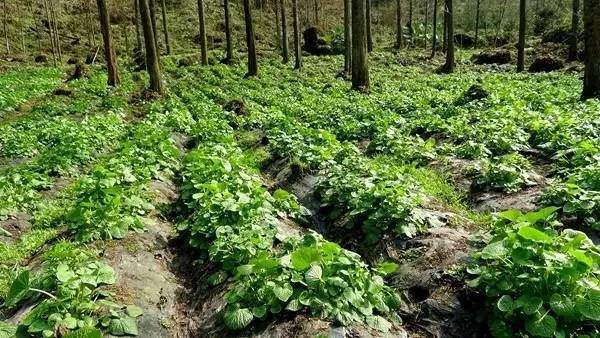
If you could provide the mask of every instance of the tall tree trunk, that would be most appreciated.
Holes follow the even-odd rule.
[[[424,21],[423,39],[424,41],[424,48],[427,48],[427,33],[428,27],[429,21],[428,23],[429,13],[429,0],[425,0],[425,4]]]
[[[501,11],[497,25],[496,30],[494,41],[495,45],[497,43],[502,26],[503,21],[506,10],[507,0],[504,0],[503,4],[501,7]]]
[[[114,50],[112,44],[110,21],[106,0],[97,0],[97,4],[102,35],[104,44],[104,53],[106,61],[107,66],[108,78],[108,85],[114,87],[118,86],[120,80],[117,66],[117,62]]]
[[[258,67],[256,51],[254,31],[251,9],[250,4],[250,0],[243,0],[245,22],[246,34],[246,41],[248,53],[248,70],[247,77],[252,76],[256,76],[258,73]]]
[[[590,98],[600,98],[600,0],[584,0],[584,8],[583,12],[585,43],[585,61],[584,84],[582,97],[585,99]]]
[[[372,22],[371,9],[372,4],[371,0],[366,0],[366,23],[367,43],[367,48],[368,52],[372,52],[373,50],[372,27],[371,29]]]
[[[140,15],[139,10],[138,0],[133,0],[134,4],[134,8],[135,14],[134,13],[133,23],[135,27],[136,33],[136,46],[139,51],[141,51],[142,47],[141,37],[140,30],[140,24],[139,19]]]
[[[433,30],[432,39],[432,49],[431,56],[432,60],[436,55],[437,43],[437,22],[438,0],[434,0],[433,13],[433,20],[432,25],[433,27],[432,32]]]
[[[294,44],[295,64],[294,69],[302,69],[302,55],[300,41],[300,33],[299,20],[297,0],[292,0],[293,22]]]
[[[521,72],[524,71],[525,47],[526,22],[526,0],[520,0],[520,9],[519,32],[518,50],[517,65],[517,72]]]
[[[344,66],[344,71],[347,76],[351,73],[352,57],[352,38],[351,15],[351,0],[344,0],[344,38],[345,46],[344,61],[345,59]]]
[[[8,35],[7,22],[8,9],[7,8],[7,0],[3,0],[3,28],[5,40],[6,55],[10,55],[10,44]]]
[[[163,26],[164,34],[166,49],[167,54],[170,55],[171,53],[171,48],[169,34],[167,20],[166,0],[161,0],[162,16],[162,22]]]
[[[150,11],[152,28],[154,37],[154,41],[156,45],[156,50],[160,55],[160,48],[158,40],[157,23],[156,19],[155,2],[158,0],[148,0],[149,2],[149,7]]]
[[[149,3],[147,2],[150,0],[138,0],[139,2],[140,17],[144,36],[144,41],[146,53],[146,68],[149,74],[150,79],[149,88],[150,90],[159,94],[163,92],[163,86],[161,76],[159,54],[156,48],[156,44],[155,40]]]
[[[53,2],[53,0],[51,0],[50,12],[53,25],[55,33],[54,34],[55,39],[55,43],[57,47],[58,56],[58,60],[59,64],[62,64],[62,49],[61,45],[59,27],[56,14],[55,7],[56,7]]]
[[[476,0],[476,13],[475,32],[475,48],[477,48],[479,43],[479,36],[480,16],[480,6],[481,0]]]
[[[282,47],[282,53],[283,63],[288,63],[289,61],[288,43],[287,28],[287,21],[286,16],[285,1],[283,0],[279,0],[280,1],[281,15]]]
[[[447,29],[447,43],[446,62],[441,70],[444,73],[454,73],[455,63],[454,36],[453,13],[453,0],[446,0],[446,7],[445,14]]]
[[[51,50],[53,59],[53,63],[56,68],[57,65],[57,55],[54,36],[53,37],[54,32],[52,28],[51,22],[51,18],[49,9],[49,5],[47,0],[43,0],[44,9],[46,16],[46,20],[48,23],[48,35],[50,42],[51,46]]]
[[[572,0],[572,12],[571,33],[569,47],[569,54],[568,59],[571,61],[577,60],[578,55],[578,46],[579,24],[579,7],[580,5],[579,0]]]
[[[410,43],[412,44],[413,36],[413,0],[409,0],[409,13],[408,26],[408,31],[410,39]]]
[[[365,0],[352,0],[352,44],[353,48],[352,59],[352,89],[363,91],[368,91],[370,87],[368,64],[366,11],[367,3]]]
[[[90,24],[92,33],[93,46],[95,46],[97,45],[96,40],[96,30],[95,32],[96,24],[95,26],[96,20],[90,20]],[[89,4],[88,9],[90,13],[90,18],[93,17],[92,11],[93,13],[92,6],[93,0],[91,0],[87,3]]]
[[[224,0],[223,4],[224,4],[225,27],[226,43],[226,55],[225,59],[226,63],[230,63],[233,59],[233,46],[231,33],[230,12],[229,4],[229,0]]]
[[[207,41],[206,32],[205,20],[204,7],[204,0],[197,0],[197,7],[199,22],[199,29],[200,51],[200,60],[202,65],[208,65]]]
[[[279,2],[278,0],[274,0],[273,3],[274,10],[275,16],[275,20],[276,24],[275,25],[276,29],[277,41],[277,47],[278,51],[283,49],[282,44],[283,42],[281,34],[280,17],[280,9]]]
[[[404,40],[403,34],[402,17],[402,11],[401,0],[396,0],[396,42],[395,46],[399,49],[403,48]]]
[[[314,0],[314,12],[315,26],[319,27],[319,5],[318,0]]]
[[[442,52],[445,53],[447,52],[448,44],[448,29],[447,20],[446,9],[446,5],[444,5],[443,24],[443,37],[442,48]]]

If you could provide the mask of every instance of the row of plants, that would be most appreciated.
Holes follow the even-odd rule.
[[[7,112],[15,109],[21,104],[34,97],[42,95],[49,92],[57,86],[60,80],[60,70],[53,68],[38,67],[20,68],[17,70],[12,70],[4,72],[0,75],[0,87],[2,90],[0,93],[0,118]]]

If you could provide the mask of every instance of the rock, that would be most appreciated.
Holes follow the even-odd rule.
[[[67,60],[67,64],[72,65],[74,65],[80,63],[80,62],[79,58],[75,57],[72,57]]]
[[[490,96],[488,92],[481,84],[474,84],[468,88],[466,92],[460,97],[456,101],[456,105],[463,105],[473,101],[485,99]]]
[[[319,30],[315,27],[310,27],[303,32],[304,44],[303,49],[310,54],[319,56],[324,55],[332,55],[333,51],[332,47],[327,44],[320,36]]]
[[[472,59],[475,64],[507,64],[511,62],[511,53],[507,50],[500,50],[482,51],[479,55],[474,55]]]
[[[229,111],[234,113],[238,116],[243,116],[248,115],[248,114],[247,110],[243,101],[239,100],[231,100],[223,105],[223,109],[226,111]]]
[[[558,70],[564,67],[563,61],[555,57],[551,56],[543,56],[541,57],[537,57],[534,61],[529,68],[529,72],[535,73],[542,72],[549,72]]]
[[[38,63],[44,63],[48,62],[48,57],[45,55],[37,55],[34,59],[35,62]]]
[[[187,56],[178,60],[178,67],[187,67],[192,66],[195,62],[195,58],[192,56]]]
[[[458,44],[460,47],[465,48],[473,48],[475,45],[475,38],[469,34],[463,33],[459,33],[454,35],[454,39],[457,45]]]
[[[332,42],[332,48],[333,54],[337,55],[341,55],[345,53],[345,42],[343,37],[337,36]]]
[[[74,92],[70,89],[64,88],[58,88],[53,91],[53,95],[58,96],[71,96],[73,93]]]

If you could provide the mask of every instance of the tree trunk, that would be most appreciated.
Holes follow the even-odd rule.
[[[144,41],[146,53],[146,68],[149,74],[150,79],[149,88],[152,91],[161,94],[163,91],[163,87],[161,75],[159,56],[156,46],[157,45],[155,40],[149,3],[147,2],[150,0],[139,0],[140,17],[144,36]]]
[[[56,48],[57,46],[58,60],[59,64],[62,64],[62,51],[60,39],[60,34],[56,17],[55,6],[53,2],[53,0],[51,0],[50,3],[50,12],[52,25],[54,29],[54,34],[55,42]]]
[[[43,2],[45,14],[46,14],[46,20],[48,23],[48,34],[51,46],[53,61],[55,68],[57,65],[57,55],[54,36],[53,37],[54,32],[52,28],[51,22],[51,18],[49,9],[49,5],[47,1],[48,0],[44,0]]]
[[[224,8],[225,24],[226,46],[226,63],[232,62],[233,58],[233,46],[232,41],[231,30],[230,15],[229,0],[224,0]]]
[[[480,15],[480,6],[481,0],[476,0],[476,13],[475,32],[475,48],[478,48],[479,39],[479,35]]]
[[[287,30],[286,12],[285,5],[285,1],[283,0],[279,0],[280,2],[281,14],[282,48],[282,53],[283,63],[288,63],[289,61],[288,43]]]
[[[590,98],[600,98],[600,0],[584,0],[584,8],[583,12],[585,39],[585,61],[584,84],[582,97],[585,99]]]
[[[519,32],[518,48],[517,67],[517,72],[521,72],[524,71],[525,47],[526,22],[526,0],[520,0],[520,9]]]
[[[447,20],[446,9],[446,5],[444,5],[443,24],[443,37],[442,52],[445,53],[447,52],[448,44],[448,29]]]
[[[163,26],[164,34],[166,49],[167,54],[170,55],[171,53],[171,48],[169,34],[167,20],[167,13],[165,0],[161,0],[162,14],[162,22]]]
[[[10,44],[8,35],[7,22],[7,16],[8,12],[7,5],[7,0],[3,0],[3,28],[5,40],[6,55],[10,55]]]
[[[102,35],[104,44],[104,53],[106,61],[107,66],[108,78],[108,85],[114,87],[118,86],[120,80],[117,66],[117,62],[114,50],[112,45],[111,34],[110,20],[106,3],[106,0],[97,0],[97,4]]]
[[[432,60],[436,55],[437,43],[437,18],[438,4],[438,0],[434,0],[433,13],[433,20],[432,25],[433,27],[432,32],[433,30],[432,41],[432,49],[431,56]]]
[[[279,2],[278,0],[274,0],[273,3],[276,24],[275,25],[276,29],[277,41],[277,48],[278,50],[282,50],[282,43],[283,43],[281,34],[280,19],[280,9]]]
[[[444,73],[453,73],[455,66],[454,36],[453,13],[453,0],[446,0],[446,7],[445,14],[447,29],[447,38],[446,36],[447,43],[446,62],[441,70]]]
[[[302,69],[302,55],[300,41],[300,32],[298,12],[297,0],[292,0],[293,22],[294,43],[295,63],[294,69]]]
[[[410,39],[410,43],[412,43],[413,35],[413,0],[409,0],[409,14],[408,27],[408,31]]]
[[[90,20],[90,24],[92,33],[93,46],[95,46],[97,45],[96,41],[96,37],[95,26],[96,20]],[[91,1],[87,3],[90,4],[88,8],[90,12],[90,17],[93,17],[92,12],[92,7],[91,3],[94,1],[90,0]]]
[[[252,76],[256,76],[258,73],[258,68],[256,52],[254,30],[252,19],[252,16],[250,4],[250,0],[243,0],[245,22],[246,34],[246,41],[248,52],[248,72],[246,75],[247,77]]]
[[[372,5],[371,0],[366,0],[366,24],[367,44],[367,51],[372,53],[373,49],[372,31],[371,27],[372,23],[371,11],[371,7]]]
[[[367,2],[364,0],[352,0],[352,52],[352,89],[368,92],[370,86],[369,79],[368,61],[366,12]]]
[[[197,7],[199,22],[199,29],[200,51],[200,61],[202,65],[208,65],[207,41],[206,32],[205,20],[204,7],[204,0],[197,0]]]
[[[569,46],[569,54],[568,58],[571,62],[577,60],[578,56],[578,46],[579,24],[579,7],[580,5],[579,0],[572,0],[572,15],[571,30],[571,34]]]
[[[154,41],[156,45],[156,49],[157,53],[160,53],[159,43],[158,40],[157,23],[156,19],[155,2],[157,0],[147,0],[149,1],[149,5],[151,20],[152,28],[154,37]]]
[[[403,47],[404,41],[403,31],[402,20],[402,10],[401,1],[403,0],[396,0],[396,46],[399,50]]]
[[[314,0],[314,12],[315,26],[319,27],[319,7],[318,0]]]
[[[344,63],[344,71],[347,76],[351,73],[352,53],[352,42],[351,13],[351,0],[344,0],[344,40],[345,44]]]
[[[503,4],[501,8],[501,12],[499,18],[496,30],[495,38],[494,39],[494,43],[497,43],[500,32],[501,28],[502,30],[502,25],[504,17],[506,11],[506,7],[507,3],[508,0],[504,0]]]
[[[140,30],[140,26],[139,19],[140,15],[139,11],[138,0],[133,0],[134,4],[135,15],[133,19],[133,23],[135,27],[136,33],[136,43],[137,49],[141,51],[142,47],[141,37]]]
[[[423,39],[424,41],[424,48],[427,48],[427,33],[428,27],[429,21],[428,23],[429,13],[429,0],[425,0],[425,4],[424,21]]]

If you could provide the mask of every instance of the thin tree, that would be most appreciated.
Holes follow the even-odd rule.
[[[97,4],[99,16],[101,31],[103,39],[104,45],[104,53],[106,61],[108,76],[108,85],[114,87],[118,86],[120,81],[115,53],[113,48],[112,41],[110,25],[110,20],[106,3],[106,0],[97,0]]]
[[[396,0],[396,46],[399,50],[403,47],[404,41],[403,33],[402,18],[402,11],[401,0]]]
[[[525,47],[526,22],[526,0],[520,0],[520,9],[519,32],[518,50],[517,65],[517,72],[521,72],[524,71]]]
[[[424,22],[423,37],[424,44],[424,48],[427,48],[427,33],[429,22],[428,23],[429,13],[429,0],[425,0]]]
[[[292,0],[293,24],[294,44],[295,64],[294,69],[298,70],[302,68],[302,55],[300,41],[300,33],[299,20],[297,0]]]
[[[169,34],[167,20],[166,0],[161,0],[162,18],[162,22],[164,34],[166,49],[167,54],[171,54],[171,48]]]
[[[205,18],[204,9],[204,0],[197,0],[197,7],[199,22],[199,29],[200,51],[200,60],[202,65],[208,65],[207,39],[206,34]]]
[[[407,27],[408,25],[408,31],[410,39],[410,43],[412,43],[413,35],[413,0],[409,0],[409,17]]]
[[[276,22],[275,26],[276,30],[277,40],[277,48],[282,51],[282,43],[281,28],[279,24],[280,20],[280,9],[279,2],[278,0],[274,0],[273,3],[274,10]]]
[[[224,6],[225,25],[226,45],[226,50],[225,63],[230,63],[233,59],[233,47],[231,31],[230,12],[229,4],[229,0],[224,0],[223,4]]]
[[[454,36],[453,13],[453,0],[446,0],[445,17],[447,28],[447,36],[446,38],[447,42],[446,61],[440,70],[444,73],[454,73],[455,63]]]
[[[10,55],[10,45],[8,33],[7,24],[7,16],[8,12],[7,5],[7,0],[3,0],[3,28],[5,40],[6,55]]]
[[[479,36],[480,16],[480,8],[481,0],[476,0],[476,12],[475,31],[475,40],[474,44],[475,48],[477,48],[479,43]]]
[[[577,60],[578,48],[579,23],[579,7],[580,5],[579,0],[572,0],[572,12],[571,29],[571,33],[569,47],[569,54],[568,59],[571,61]]]
[[[44,0],[43,2],[45,14],[46,14],[46,20],[48,24],[48,34],[51,46],[51,50],[53,59],[53,63],[56,68],[57,65],[57,54],[54,36],[53,37],[54,32],[52,28],[51,22],[51,18],[49,9],[49,5],[47,1],[48,0]]]
[[[368,60],[367,42],[366,11],[366,0],[352,0],[352,52],[352,88],[355,90],[364,91],[368,91],[370,87],[369,79]]]
[[[135,27],[136,33],[136,43],[137,49],[141,51],[142,46],[140,30],[140,26],[139,19],[140,15],[139,11],[138,0],[133,0],[134,4],[134,8],[135,14],[133,18],[133,23]]]
[[[146,67],[149,74],[150,81],[149,86],[149,90],[161,94],[163,91],[163,86],[161,76],[159,54],[157,50],[154,34],[154,30],[152,26],[152,22],[149,3],[147,2],[150,0],[139,0],[140,17],[144,36],[144,40],[146,55]]]
[[[285,1],[283,0],[278,0],[280,1],[281,15],[281,20],[282,42],[282,55],[283,63],[288,63],[289,61],[288,43],[287,28],[287,21],[286,16]]]
[[[446,6],[444,5],[443,25],[443,32],[442,51],[444,53],[448,52],[447,51],[448,43],[447,45],[448,37],[448,27],[447,22],[446,9],[445,11]]]
[[[584,7],[583,14],[585,42],[585,63],[584,82],[582,99],[595,98],[600,98],[600,0],[584,0]]]
[[[368,52],[372,52],[373,50],[373,46],[372,31],[371,27],[372,23],[371,8],[372,5],[371,0],[366,0],[366,23],[367,43],[367,48]]]
[[[431,59],[435,58],[436,54],[437,44],[437,18],[438,4],[438,0],[434,0],[433,11],[433,20],[432,24],[433,28],[432,37],[432,46]]]
[[[58,60],[59,64],[62,64],[62,51],[60,39],[60,34],[58,26],[56,13],[55,8],[56,7],[53,2],[53,0],[50,0],[49,3],[50,3],[49,7],[50,13],[50,25],[54,31],[54,34],[53,34],[55,42],[54,42],[56,47]]]
[[[154,37],[154,41],[156,45],[156,49],[159,54],[160,50],[158,40],[157,23],[156,19],[155,2],[157,0],[148,0],[149,2],[149,7],[150,11],[152,28]]]
[[[315,26],[319,26],[319,5],[318,0],[314,0],[314,12]]]
[[[250,0],[243,0],[244,13],[246,33],[246,41],[248,53],[248,72],[245,77],[256,76],[258,73],[258,67],[256,51],[254,31],[251,9],[250,4]]]
[[[351,73],[352,57],[352,42],[351,13],[351,0],[344,0],[344,41],[345,45],[344,58],[344,71],[347,76]]]

